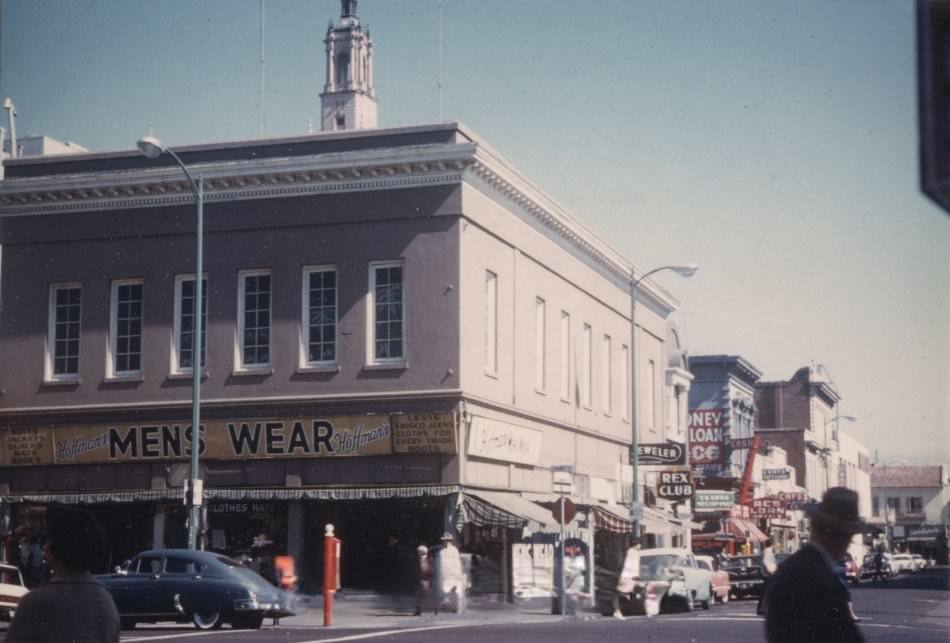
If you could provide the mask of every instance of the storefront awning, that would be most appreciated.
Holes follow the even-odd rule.
[[[633,524],[630,515],[629,508],[617,505],[595,505],[592,508],[594,526],[595,530],[602,530],[615,533],[633,533]]]
[[[741,518],[731,517],[728,522],[731,528],[739,540],[747,540],[752,543],[764,543],[767,537],[753,522]]]
[[[470,523],[480,526],[494,526],[512,528],[522,528],[532,532],[545,532],[556,531],[558,528],[551,513],[538,505],[513,492],[487,491],[465,491],[459,510],[459,523]]]
[[[314,488],[257,487],[253,488],[204,488],[205,501],[226,500],[361,500],[401,498],[436,497],[446,496],[459,491],[458,485],[414,485],[408,486],[338,487]],[[141,502],[182,499],[182,489],[177,487],[159,490],[135,490],[57,493],[46,494],[38,493],[10,494],[0,497],[3,503],[70,504],[87,504]]]

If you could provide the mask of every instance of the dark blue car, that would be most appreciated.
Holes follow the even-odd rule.
[[[201,630],[215,629],[227,621],[233,628],[259,629],[265,617],[277,618],[293,614],[288,596],[252,570],[233,559],[216,553],[181,549],[146,550],[135,556],[125,568],[116,573],[97,577],[110,592],[119,611],[123,629],[133,629],[138,622],[155,622],[162,621],[191,622]]]

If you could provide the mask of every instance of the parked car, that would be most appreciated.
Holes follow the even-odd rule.
[[[632,592],[620,595],[620,609],[623,614],[645,614],[648,596],[656,595],[661,613],[678,609],[691,611],[697,603],[704,609],[709,609],[714,599],[711,572],[698,566],[695,556],[689,550],[678,548],[641,549],[639,567],[634,573]],[[604,590],[598,593],[598,608],[602,614],[608,615],[612,612],[611,601],[614,592]],[[617,587],[616,576],[614,576],[605,587]]]
[[[899,574],[902,573],[915,573],[917,570],[910,554],[894,554],[892,557],[892,563],[895,573]]]
[[[730,578],[730,591],[733,598],[739,599],[759,596],[763,590],[765,576],[761,555],[741,555],[729,557],[723,566]]]
[[[138,622],[157,622],[161,621],[192,622],[198,629],[207,630],[218,628],[225,622],[238,629],[259,629],[265,617],[281,617],[293,614],[287,595],[269,583],[257,573],[231,558],[216,553],[181,549],[146,550],[135,556],[125,568],[115,573],[97,577],[110,592],[119,611],[123,629],[133,629]]]
[[[20,569],[14,565],[6,564],[0,564],[0,619],[8,621],[12,620],[19,602],[29,589],[25,586]]]
[[[701,569],[705,569],[709,571],[711,575],[711,580],[714,596],[722,603],[728,602],[730,591],[730,581],[728,573],[720,567],[719,563],[713,556],[703,555],[695,555],[697,564]]]
[[[861,580],[872,578],[875,573],[876,566],[875,561],[876,554],[872,552],[865,556],[862,564],[860,576]],[[882,553],[882,571],[886,577],[891,577],[896,576],[897,572],[892,563],[892,555],[888,553]]]
[[[915,571],[919,571],[927,567],[927,561],[921,555],[917,554],[912,554],[913,562],[915,566]]]

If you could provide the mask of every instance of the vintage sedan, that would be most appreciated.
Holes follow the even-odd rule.
[[[12,620],[19,602],[28,591],[24,584],[22,576],[18,567],[8,564],[0,564],[0,619],[8,621]]]
[[[640,578],[645,580],[660,579],[668,582],[668,588],[660,598],[660,612],[681,608],[691,611],[696,603],[704,609],[709,609],[713,598],[713,589],[711,573],[699,566],[694,555],[689,550],[674,548],[657,548],[640,551]]]
[[[711,580],[714,596],[722,603],[728,602],[730,591],[730,580],[729,575],[725,570],[721,569],[718,562],[713,556],[705,555],[695,555],[697,564],[700,568],[708,570],[711,575]]]
[[[269,583],[257,573],[233,559],[216,553],[181,549],[146,550],[135,556],[125,568],[114,573],[97,577],[110,592],[119,611],[123,629],[133,629],[138,622],[157,622],[162,621],[191,622],[198,628],[204,630],[215,629],[227,621],[233,628],[259,629],[265,617],[281,617],[293,614],[287,595]]]

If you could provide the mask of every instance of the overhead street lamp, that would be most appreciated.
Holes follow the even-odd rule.
[[[670,270],[683,277],[691,277],[698,269],[697,265],[690,263],[661,266],[649,271],[636,278],[635,270],[631,270],[630,288],[631,310],[631,362],[632,366],[631,393],[631,420],[632,434],[631,457],[633,488],[631,508],[634,538],[640,538],[640,515],[641,511],[638,478],[639,452],[638,436],[639,432],[637,394],[638,382],[636,315],[637,294],[640,283],[648,277],[661,271]]]
[[[187,545],[189,549],[197,549],[198,528],[203,486],[199,478],[200,422],[200,384],[202,371],[205,361],[202,357],[203,270],[203,181],[201,176],[194,177],[180,158],[172,149],[165,147],[158,138],[150,135],[137,141],[137,146],[143,155],[151,159],[155,159],[166,153],[172,157],[184,172],[195,195],[196,209],[196,258],[194,288],[194,299],[195,305],[192,368],[193,375],[190,468],[186,498],[189,505],[189,513],[187,533]]]

